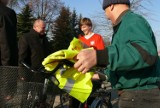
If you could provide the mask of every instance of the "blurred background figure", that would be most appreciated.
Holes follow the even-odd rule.
[[[88,18],[84,17],[86,18],[82,18],[80,21],[80,28],[83,33],[84,34],[79,35],[79,38],[82,42],[83,43],[87,45],[89,47],[94,47],[92,48],[100,50],[105,48],[105,45],[103,39],[101,35],[93,32],[92,29],[92,21]]]
[[[33,28],[32,28],[29,33],[27,33],[20,37],[18,45],[19,45],[19,67],[23,67],[21,63],[22,62],[23,62],[29,65],[32,69],[36,70],[40,68],[42,66],[42,62],[46,56],[47,57],[51,52],[51,47],[49,43],[45,33],[45,29],[46,25],[44,21],[40,19],[38,19],[34,21]],[[22,85],[23,85],[23,89],[22,91],[24,95],[24,96],[21,103],[21,107],[26,107],[26,101],[27,97],[24,97],[30,92],[28,91],[32,88],[30,87],[35,85],[27,85],[28,83],[26,82],[34,82],[43,84],[46,76],[42,73],[33,73],[25,71],[23,70],[25,69],[21,68],[19,70],[20,82],[24,81]],[[45,103],[46,98],[42,99],[39,100],[41,100]],[[43,90],[43,85],[42,88],[38,91],[38,92],[43,92],[41,90]],[[40,93],[41,95],[43,94],[41,93]]]
[[[17,20],[15,11],[7,7],[9,0],[0,0],[0,66],[17,66],[18,64],[18,54],[17,37],[16,27],[17,25]],[[1,74],[0,81],[0,106],[2,105],[3,107],[3,102],[8,100],[12,98],[15,92],[16,88],[16,75],[13,76],[13,73],[11,73],[7,71],[1,71],[0,74]]]
[[[48,56],[51,52],[51,47],[46,36],[45,32],[45,28],[46,26],[44,21],[40,19],[37,19],[34,23],[32,28],[29,33],[27,33],[20,37],[18,45],[19,45],[19,66],[22,66],[21,62],[24,62],[30,66],[31,66],[32,69],[38,69],[42,66],[42,62],[44,58]],[[34,74],[31,76],[25,78],[31,78],[25,80],[31,81],[42,82],[42,84],[44,80],[44,76],[40,74]],[[24,73],[19,73],[22,74]]]
[[[84,46],[84,48],[91,47],[97,50],[101,50],[105,48],[105,45],[103,39],[101,35],[93,32],[92,29],[92,22],[90,18],[85,17],[80,20],[80,25],[79,25],[82,32],[83,33],[79,35],[79,39],[82,43]],[[70,107],[73,108],[78,108],[80,103],[77,99],[73,98],[71,98]],[[101,84],[99,82],[93,81],[92,80],[93,84],[93,89],[92,93],[93,92],[97,89],[100,88]],[[96,73],[96,71],[93,77],[93,80],[95,76],[97,79],[97,76],[100,80],[100,77],[104,79],[105,79],[105,76],[99,73]],[[91,102],[96,98],[89,98],[89,100],[87,100],[89,104],[93,103]]]

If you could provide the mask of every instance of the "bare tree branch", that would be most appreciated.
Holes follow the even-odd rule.
[[[105,39],[106,42],[106,38],[108,42],[112,36],[113,31],[112,30],[112,25],[110,21],[106,18],[105,14],[101,12],[102,13],[99,13],[95,15],[92,16],[94,23],[94,31],[101,34]],[[151,5],[151,1],[149,0],[130,0],[131,4],[131,10],[142,15],[146,17],[150,17],[149,14],[150,11],[149,11],[147,7],[145,7],[143,3],[150,3]],[[100,5],[102,5],[102,0],[99,0]]]

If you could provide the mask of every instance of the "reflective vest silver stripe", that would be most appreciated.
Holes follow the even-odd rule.
[[[69,78],[68,78],[66,83],[63,89],[67,91],[66,92],[70,93],[75,83],[75,80],[73,80]]]

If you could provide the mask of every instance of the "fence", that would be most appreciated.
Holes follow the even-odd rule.
[[[44,82],[42,81],[35,82],[34,80],[38,78],[40,73],[32,73],[28,70],[24,68],[15,67],[11,66],[0,66],[0,108],[31,108],[33,107],[33,103],[35,104],[36,102],[34,101],[44,101],[44,100],[48,103],[43,103],[46,104],[54,106],[53,105],[54,101],[54,97],[59,91],[58,87],[55,86],[51,83],[50,83],[46,86],[50,89],[47,89],[47,91],[44,97]],[[11,96],[11,98],[6,98],[7,96]],[[41,76],[44,76],[41,80],[45,78],[45,76],[43,75]]]

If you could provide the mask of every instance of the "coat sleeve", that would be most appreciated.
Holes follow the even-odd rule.
[[[6,26],[5,17],[4,16],[0,16],[0,45],[1,57],[1,61],[2,65],[10,65],[9,61],[10,63],[10,49],[7,39],[9,36],[7,34],[7,30]]]
[[[22,66],[21,62],[26,62],[26,60],[28,56],[28,47],[29,47],[26,39],[25,36],[21,36],[18,43],[19,51],[19,66]]]
[[[45,57],[52,53],[53,53],[53,49],[51,44],[46,37],[45,39],[44,37],[44,42],[45,50],[44,48],[46,55],[45,53]]]
[[[6,25],[5,27],[6,23],[5,25],[5,20],[4,16],[0,16],[0,43],[1,45],[6,43],[6,38],[7,36],[6,31],[6,27],[5,29]]]

